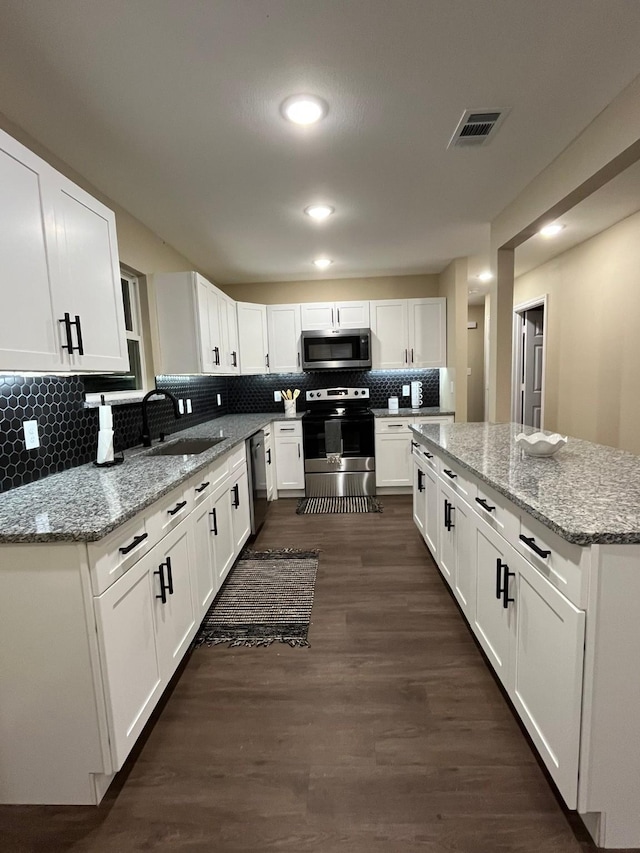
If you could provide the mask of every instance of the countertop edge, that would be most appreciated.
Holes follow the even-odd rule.
[[[616,544],[625,545],[640,544],[640,533],[586,533],[567,530],[550,519],[546,515],[525,502],[483,473],[472,467],[444,448],[435,440],[425,435],[410,425],[411,430],[422,443],[428,444],[448,458],[469,472],[475,477],[485,483],[553,532],[569,543],[587,547],[593,545]]]

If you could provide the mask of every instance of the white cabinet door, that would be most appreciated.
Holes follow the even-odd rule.
[[[435,472],[430,465],[425,465],[425,483],[426,497],[424,534],[425,540],[434,558],[439,561],[439,516],[438,512],[439,496],[438,478]]]
[[[376,486],[381,487],[411,486],[413,482],[411,447],[411,437],[409,433],[391,434],[377,433],[375,437],[376,469]]]
[[[413,368],[428,368],[445,367],[447,362],[446,343],[446,298],[432,298],[428,299],[408,299],[409,347],[410,363]]]
[[[370,302],[370,318],[372,337],[372,369],[407,369],[409,357],[407,300],[382,300]]]
[[[439,565],[440,570],[450,586],[453,588],[456,556],[455,505],[455,497],[452,491],[438,479],[438,500]]]
[[[304,477],[304,464],[302,450],[302,439],[298,436],[285,437],[280,435],[276,439],[276,458],[277,486],[278,490],[300,490],[305,488]]]
[[[210,345],[212,352],[212,373],[225,373],[224,356],[223,323],[223,301],[214,287],[208,283],[207,292],[208,319],[210,339]]]
[[[54,204],[55,212],[59,276],[55,279],[54,302],[57,318],[69,313],[71,320],[79,319],[71,334],[74,350],[72,355],[65,355],[65,362],[70,369],[110,371],[125,371],[129,368],[114,212],[59,174]],[[61,336],[65,337],[64,325],[59,324]]]
[[[210,323],[210,315],[211,285],[205,279],[200,276],[196,276],[196,298],[199,332],[202,370],[206,373],[213,373],[215,366],[215,361],[214,356]]]
[[[475,603],[475,578],[476,570],[475,561],[476,557],[475,546],[475,516],[470,507],[460,498],[456,496],[454,514],[456,545],[456,554],[453,591],[458,601],[469,622],[472,622]]]
[[[226,483],[217,490],[212,497],[211,517],[212,527],[213,557],[216,589],[219,589],[233,564],[235,557],[232,512],[229,485]]]
[[[334,303],[307,303],[301,305],[301,318],[303,330],[331,330],[335,328],[335,307]]]
[[[368,301],[335,302],[335,327],[339,329],[361,329],[370,327],[370,314]]]
[[[301,309],[299,303],[289,305],[270,305],[266,307],[267,317],[270,371],[276,373],[292,373],[301,372],[300,347],[301,321]]]
[[[515,577],[511,580],[510,591],[516,616],[511,659],[510,696],[529,734],[569,808],[577,808],[577,795],[585,625],[585,613],[574,606],[550,583],[520,555],[513,553],[509,566]]]
[[[264,444],[266,464],[266,482],[267,500],[271,502],[274,498],[275,482],[274,470],[275,472],[274,455],[270,428],[263,430],[264,438]]]
[[[154,620],[155,596],[159,593],[157,577],[154,573],[156,548],[144,556],[124,575],[95,600],[95,606],[104,686],[107,697],[107,708],[112,755],[115,769],[120,769],[158,701],[164,687],[156,645],[156,636]]]
[[[226,328],[225,351],[227,355],[225,369],[224,373],[235,375],[239,374],[240,370],[238,334],[237,309],[235,301],[228,297],[224,299],[226,306]]]
[[[232,513],[233,539],[234,541],[234,552],[236,556],[240,553],[242,547],[250,535],[251,529],[248,481],[247,472],[244,467],[237,477],[230,490]]]
[[[213,516],[211,499],[207,499],[197,506],[191,517],[192,525],[194,564],[193,584],[196,621],[201,621],[217,590],[217,580],[214,569],[213,532]]]
[[[426,503],[426,492],[425,473],[424,466],[418,461],[414,459],[413,468],[414,481],[413,484],[413,518],[416,525],[422,536],[425,537]]]
[[[0,186],[2,190],[0,201],[0,290],[2,294],[2,306],[0,312],[0,370],[52,370],[62,365],[58,319],[54,308],[50,267],[55,257],[53,198],[50,176],[41,172],[42,161],[6,134],[0,131]]]
[[[503,578],[511,566],[511,560],[514,552],[502,537],[484,524],[477,524],[475,528],[476,569],[475,610],[472,628],[496,672],[505,686],[508,682],[510,641],[511,609],[504,607]],[[509,583],[509,590],[514,586]]]
[[[191,548],[190,525],[187,520],[166,535],[151,553],[156,554],[156,565],[154,569],[154,579],[157,590],[155,601],[155,619],[158,651],[161,675],[166,685],[186,651],[199,623],[196,621],[192,583],[193,572],[193,554]]]
[[[266,317],[266,306],[250,303],[244,303],[238,302],[237,307],[240,360],[240,373],[245,374],[262,374],[269,373],[268,339]]]

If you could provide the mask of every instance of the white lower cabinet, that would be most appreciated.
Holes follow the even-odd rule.
[[[417,443],[413,441],[413,434],[410,429],[411,424],[436,424],[453,422],[453,416],[438,416],[430,417],[417,415],[394,418],[380,417],[375,420],[376,489],[383,489],[385,494],[396,492],[406,492],[412,487],[413,479],[412,449]]]
[[[504,537],[515,527],[507,514],[503,524],[499,511],[516,514],[516,507],[504,505],[499,509],[494,497],[477,487],[481,498],[478,508],[469,506],[456,491],[457,484],[444,481],[420,454],[425,448],[414,449],[414,520],[494,670],[500,679],[525,727],[569,808],[577,808],[579,775],[586,613],[573,603]],[[451,466],[436,457],[440,471]]]
[[[230,497],[234,551],[237,555],[251,533],[248,480],[246,467],[236,477],[230,489]]]
[[[229,484],[225,484],[213,494],[211,511],[213,559],[216,587],[219,589],[232,566],[235,558],[235,547]]]
[[[210,604],[218,588],[217,578],[214,561],[212,497],[211,497],[196,507],[192,514],[193,520],[192,528],[194,547],[194,574],[193,578],[194,598],[197,613],[204,613]]]
[[[305,477],[303,451],[302,421],[275,421],[272,426],[272,433],[274,440],[276,467],[276,486],[278,491],[303,491],[305,487]]]

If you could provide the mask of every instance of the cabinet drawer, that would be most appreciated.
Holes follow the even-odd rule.
[[[476,494],[476,484],[461,466],[451,462],[447,459],[443,457],[438,457],[438,474],[453,490],[456,493],[463,497],[469,503],[473,505]]]
[[[475,512],[484,521],[508,540],[513,543],[517,540],[520,530],[520,518],[515,507],[507,499],[485,484],[481,482],[477,484],[472,503]]]
[[[91,582],[94,595],[100,595],[115,581],[128,571],[156,542],[148,527],[146,517],[140,514],[118,528],[110,534],[97,542],[88,543],[88,555],[91,572]]]
[[[159,542],[167,533],[178,525],[189,513],[193,508],[193,490],[184,486],[180,486],[153,504],[150,510],[147,522],[147,528],[154,543]]]
[[[239,446],[229,453],[227,457],[228,461],[228,467],[229,473],[233,473],[246,464],[246,453],[245,442],[242,442]]]
[[[290,421],[278,421],[273,423],[273,432],[276,437],[278,436],[289,437],[293,436],[302,437],[302,422],[292,420]]]
[[[229,460],[227,455],[221,460],[217,461],[213,466],[201,472],[190,480],[188,484],[187,491],[191,506],[194,507],[210,496],[220,483],[224,481],[229,474]]]
[[[438,471],[439,458],[430,448],[412,439],[412,455],[418,460],[431,467],[434,471]]]
[[[518,533],[513,539],[516,548],[527,560],[533,566],[570,601],[577,607],[585,609],[587,605],[590,556],[590,550],[566,541],[536,520],[522,512]]]
[[[410,432],[410,424],[415,422],[409,418],[377,418],[375,421],[375,432],[379,434],[386,433],[390,433],[401,434]]]

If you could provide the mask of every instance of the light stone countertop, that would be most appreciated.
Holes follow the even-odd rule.
[[[410,427],[422,444],[432,446],[489,485],[566,540],[579,545],[604,544],[640,544],[640,456],[605,446],[570,437],[567,444],[549,458],[529,458],[515,443],[515,436],[521,432],[531,433],[537,430],[516,424],[462,423],[458,424],[426,424]]]
[[[437,407],[424,407],[419,409],[403,408],[399,408],[398,412],[390,413],[387,408],[377,409],[372,409],[375,418],[421,417],[454,416],[455,412],[449,409]]]
[[[0,494],[0,543],[75,541],[97,541],[203,469],[271,422],[285,419],[277,413],[227,415],[173,434],[167,440],[167,444],[179,438],[212,438],[224,436],[225,440],[199,455],[148,457],[149,449],[138,447],[125,452],[125,463],[111,468],[98,468],[92,464],[76,467]]]

